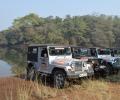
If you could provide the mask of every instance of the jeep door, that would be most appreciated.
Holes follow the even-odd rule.
[[[48,58],[48,52],[46,47],[39,48],[40,50],[39,56],[40,70],[42,72],[46,72],[47,74],[48,70],[47,72],[49,65],[48,61],[49,63]]]
[[[38,48],[36,47],[29,47],[28,50],[27,57],[27,61],[36,62],[38,62]]]

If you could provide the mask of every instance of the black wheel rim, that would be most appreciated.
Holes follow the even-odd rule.
[[[64,76],[61,74],[57,74],[55,77],[55,86],[58,88],[62,88],[64,85]]]

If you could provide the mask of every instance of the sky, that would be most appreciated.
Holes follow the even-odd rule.
[[[72,16],[74,16],[81,15],[79,16],[85,15],[97,13],[98,14],[112,15],[116,15],[120,16],[120,0],[0,0],[0,31],[8,28],[8,27],[12,26],[12,22],[17,18],[22,17],[30,13],[34,13],[39,15],[41,17],[54,16],[58,16],[63,18],[68,14]]]

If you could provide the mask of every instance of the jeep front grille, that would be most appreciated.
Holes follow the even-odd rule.
[[[82,62],[75,62],[75,71],[82,71]]]

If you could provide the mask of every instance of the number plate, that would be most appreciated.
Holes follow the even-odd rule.
[[[79,77],[83,77],[87,76],[87,73],[81,73],[79,76]]]

